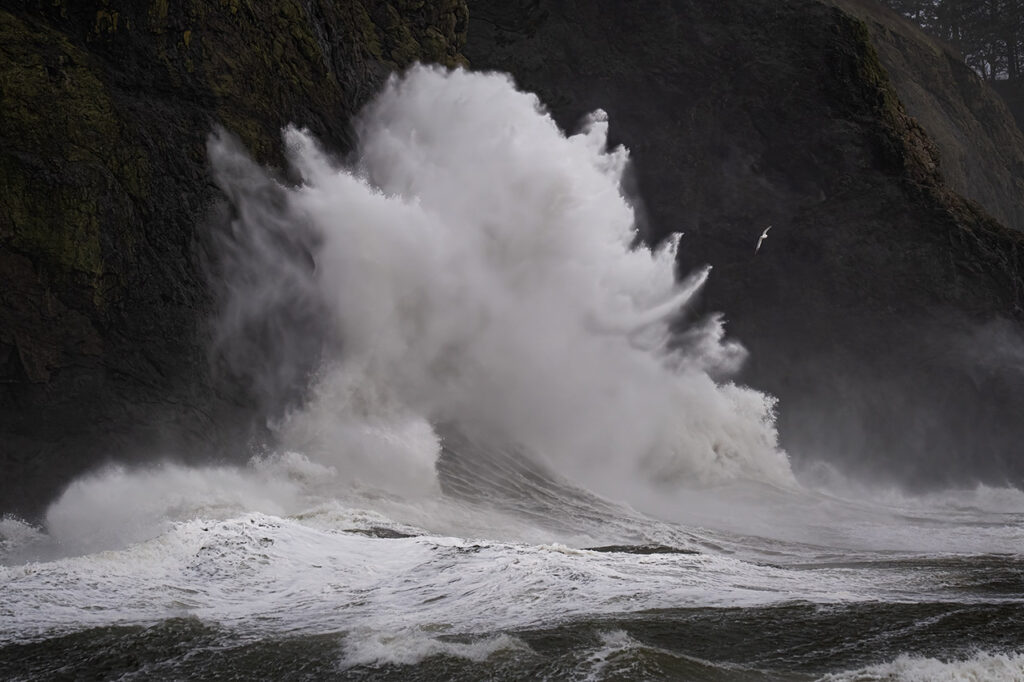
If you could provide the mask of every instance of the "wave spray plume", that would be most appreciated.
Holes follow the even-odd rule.
[[[672,351],[667,320],[681,312],[708,274],[701,270],[679,285],[674,278],[675,239],[654,250],[635,248],[634,214],[619,183],[629,156],[624,148],[606,149],[607,119],[600,110],[589,117],[578,134],[565,136],[533,95],[517,91],[507,76],[417,67],[390,83],[361,116],[356,163],[346,167],[333,162],[308,132],[290,127],[284,133],[288,162],[301,181],[294,187],[272,180],[224,135],[211,139],[209,150],[220,186],[236,205],[235,234],[265,232],[267,205],[288,217],[271,221],[276,229],[310,231],[311,265],[301,286],[290,284],[308,310],[323,310],[335,353],[326,358],[310,400],[280,425],[286,445],[389,486],[401,471],[428,469],[438,447],[433,425],[449,424],[483,442],[516,443],[577,483],[621,496],[624,479],[662,486],[688,482],[702,484],[745,478],[785,483],[791,480],[786,455],[777,449],[771,397],[711,378],[734,369],[744,354],[737,344],[725,341],[717,317],[696,328],[700,341]],[[263,314],[262,289],[227,288],[224,319]],[[264,258],[280,261],[282,253],[262,248]],[[260,263],[250,263],[256,272],[274,271]]]

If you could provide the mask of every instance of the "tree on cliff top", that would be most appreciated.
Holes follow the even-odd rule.
[[[1020,80],[1024,71],[1024,0],[881,0],[882,3],[906,16],[920,25],[928,32],[949,42],[960,50],[969,66],[987,80]]]

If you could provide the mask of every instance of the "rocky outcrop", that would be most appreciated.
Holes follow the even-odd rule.
[[[558,0],[472,0],[469,38],[465,52],[475,67],[510,71],[523,88],[537,92],[563,126],[570,128],[587,112],[599,107],[609,112],[612,138],[631,148],[644,237],[655,243],[671,231],[684,231],[678,264],[685,271],[706,262],[714,265],[702,308],[726,311],[730,330],[752,351],[742,380],[778,395],[781,439],[799,465],[824,459],[860,473],[916,483],[1023,480],[1024,463],[1018,455],[1024,395],[1016,346],[1021,341],[1024,235],[998,221],[1019,221],[1020,138],[985,86],[906,23],[866,15],[866,5],[795,0],[645,0],[634,3]],[[760,253],[753,253],[756,239],[766,225],[774,226]]]
[[[199,271],[201,240],[196,238],[215,195],[205,156],[205,138],[217,124],[235,133],[263,162],[279,159],[279,131],[287,122],[307,126],[334,149],[345,150],[351,139],[349,120],[390,72],[418,60],[458,65],[467,26],[467,10],[463,0],[318,0],[143,2],[25,0],[0,8],[0,282],[0,511],[35,512],[68,477],[106,457],[131,460],[143,452],[207,454],[219,448],[220,423],[244,423],[244,395],[228,396],[213,386],[203,346],[209,299]]]

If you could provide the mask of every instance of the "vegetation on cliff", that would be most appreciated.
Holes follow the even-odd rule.
[[[907,16],[929,32],[954,46],[963,56],[966,62],[981,76],[989,80],[1020,80],[1024,71],[1024,3],[1020,0],[989,0],[983,3],[972,0],[880,0],[881,3]]]

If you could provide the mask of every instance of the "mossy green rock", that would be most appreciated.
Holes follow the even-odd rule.
[[[289,122],[308,127],[335,150],[344,151],[351,143],[350,119],[391,73],[418,61],[458,66],[469,14],[463,0],[376,1],[370,0],[204,0],[132,2],[125,0],[25,0],[0,8],[0,279],[0,510],[35,513],[62,480],[104,458],[131,459],[143,453],[199,453],[196,442],[216,448],[217,428],[237,407],[212,387],[203,344],[210,299],[198,270],[197,237],[215,193],[205,160],[205,138],[218,124],[237,134],[262,162],[280,161],[280,129]]]

